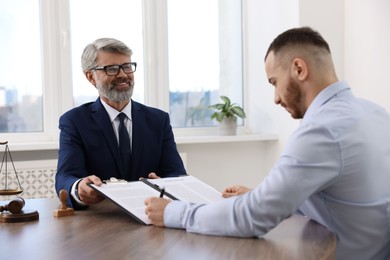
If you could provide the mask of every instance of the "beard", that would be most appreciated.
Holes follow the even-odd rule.
[[[129,82],[129,89],[127,90],[117,90],[115,86],[115,81],[111,84],[106,85],[102,84],[99,82],[96,83],[96,87],[100,95],[112,101],[119,103],[121,102],[130,100],[132,96],[134,87],[134,81],[132,80],[130,81]]]
[[[305,112],[300,110],[300,108],[302,104],[302,92],[299,85],[291,79],[290,78],[288,83],[287,90],[287,95],[285,101],[284,103],[283,101],[283,105],[291,115],[294,119],[299,119],[303,118]]]

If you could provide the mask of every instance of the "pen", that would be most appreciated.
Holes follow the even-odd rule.
[[[160,196],[158,197],[163,198],[165,191],[165,187],[162,187],[160,194]]]

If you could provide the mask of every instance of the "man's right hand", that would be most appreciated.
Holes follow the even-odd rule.
[[[104,197],[101,195],[91,187],[88,184],[92,183],[98,186],[102,185],[102,182],[100,178],[94,175],[91,175],[84,178],[79,182],[78,187],[78,195],[80,200],[87,205],[95,204],[104,200]]]

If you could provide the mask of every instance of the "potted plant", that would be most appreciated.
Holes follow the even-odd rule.
[[[231,102],[227,96],[220,96],[224,103],[219,103],[209,106],[209,108],[216,110],[211,116],[211,118],[217,120],[219,123],[218,127],[219,127],[220,134],[225,135],[235,135],[237,130],[237,117],[243,118],[247,117],[244,111],[238,104]]]

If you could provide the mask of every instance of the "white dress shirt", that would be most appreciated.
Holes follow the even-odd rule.
[[[127,119],[124,120],[125,125],[130,137],[130,143],[132,143],[132,127],[131,106],[131,99],[128,104],[122,111],[118,111],[110,106],[101,99],[101,102],[103,106],[106,110],[109,116],[116,136],[119,144],[119,133],[118,131],[120,122],[118,117],[117,117],[121,112],[126,114],[127,118]]]
[[[291,136],[281,156],[266,178],[252,191],[242,196],[233,197],[216,203],[201,205],[177,201],[170,202],[163,213],[166,227],[183,228],[190,232],[214,235],[239,236],[247,237],[263,235],[293,213],[298,211],[324,225],[335,233],[337,237],[336,259],[390,259],[390,116],[384,109],[370,102],[354,97],[346,82],[338,82],[327,87],[315,98],[305,114],[300,126]]]

